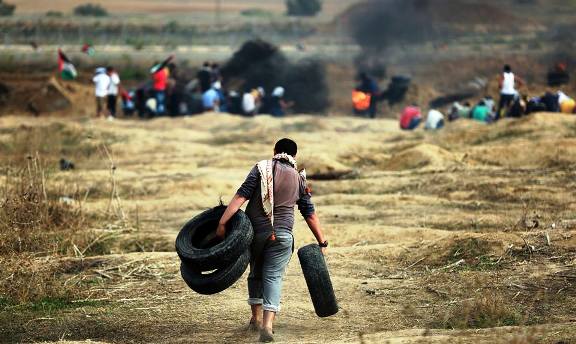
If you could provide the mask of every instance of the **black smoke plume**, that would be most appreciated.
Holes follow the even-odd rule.
[[[303,113],[319,113],[327,109],[329,105],[329,91],[326,81],[326,73],[324,64],[317,60],[309,59],[296,62],[289,61],[283,53],[275,46],[263,40],[252,40],[246,42],[221,69],[225,84],[230,85],[238,91],[243,92],[262,86],[269,93],[277,86],[285,87],[285,98],[294,102],[293,111]]]

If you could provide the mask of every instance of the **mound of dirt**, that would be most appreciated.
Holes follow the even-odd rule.
[[[385,170],[397,171],[419,169],[443,170],[454,166],[462,164],[463,156],[453,153],[434,145],[424,143],[402,151],[392,156],[384,165]]]
[[[93,104],[92,87],[75,82],[63,82],[53,76],[47,75],[40,77],[34,76],[18,78],[3,85],[8,91],[3,93],[0,98],[1,98],[3,105],[1,113],[22,112],[26,112],[36,115],[55,112],[64,113],[75,110],[82,110],[86,111],[87,103]]]
[[[319,156],[314,156],[314,159],[304,159],[300,166],[306,169],[307,176],[309,179],[324,180],[331,180],[340,179],[353,173],[352,169],[333,159],[322,155],[317,155]]]
[[[54,77],[50,78],[30,100],[28,104],[28,107],[30,111],[36,114],[55,111],[64,110],[70,107],[73,102],[69,93]]]
[[[490,238],[475,235],[468,237],[455,236],[457,237],[445,240],[426,248],[422,250],[419,255],[425,256],[425,264],[436,267],[445,267],[455,263],[454,267],[461,266],[465,266],[475,269],[490,269],[494,264],[498,257],[501,257],[505,252],[509,242],[517,242],[513,236],[508,237],[504,236],[496,238]],[[411,260],[417,259],[412,256]]]

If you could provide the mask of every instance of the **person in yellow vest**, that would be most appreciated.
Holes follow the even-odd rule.
[[[563,92],[562,91],[558,91],[558,96],[560,108],[560,113],[573,114],[575,111],[576,105],[576,101],[572,98],[568,96]]]

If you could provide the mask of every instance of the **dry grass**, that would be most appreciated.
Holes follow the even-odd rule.
[[[90,228],[100,221],[100,215],[86,211],[83,204],[86,198],[85,188],[75,183],[59,180],[55,177],[57,161],[62,157],[71,158],[74,162],[88,165],[93,157],[97,156],[98,142],[92,139],[94,134],[78,126],[58,123],[34,127],[22,125],[18,128],[7,128],[2,130],[0,138],[1,161],[4,166],[0,180],[0,289],[2,293],[2,302],[7,305],[38,304],[46,303],[56,307],[79,297],[86,289],[80,281],[73,278],[77,274],[71,274],[60,266],[59,257],[76,257],[81,260],[88,256],[109,253],[115,236],[97,232]]]
[[[56,260],[60,256],[74,256],[81,257],[109,252],[109,248],[104,240],[98,240],[97,233],[88,229],[91,220],[85,215],[80,204],[74,196],[65,200],[58,196],[63,194],[59,188],[51,184],[39,159],[33,158],[27,160],[26,166],[11,170],[6,177],[5,186],[1,191],[0,218],[0,287],[3,291],[3,297],[13,303],[23,303],[37,301],[48,298],[71,299],[77,294],[78,290],[74,285],[66,285],[62,279],[64,277]]]
[[[300,116],[276,120],[261,116],[249,119],[223,115],[208,114],[187,118],[141,121],[69,121],[60,126],[79,138],[74,142],[93,145],[97,151],[88,157],[72,157],[81,167],[72,172],[51,172],[47,178],[48,199],[57,199],[61,186],[77,184],[65,195],[88,195],[81,208],[87,223],[101,228],[98,233],[109,240],[95,242],[110,250],[111,255],[75,258],[73,249],[45,258],[22,256],[22,269],[16,269],[16,260],[8,261],[11,275],[29,285],[46,284],[51,291],[4,288],[18,298],[31,300],[26,309],[12,303],[4,308],[14,311],[16,319],[8,320],[8,336],[15,342],[58,340],[67,329],[77,329],[66,338],[72,340],[90,339],[111,342],[173,342],[190,340],[201,342],[251,342],[255,339],[237,332],[246,317],[245,278],[222,294],[206,298],[190,291],[178,275],[178,257],[173,251],[174,237],[186,219],[232,195],[255,161],[269,157],[273,139],[288,136],[300,143],[299,164],[318,175],[345,168],[355,171],[353,178],[334,180],[312,180],[315,203],[331,245],[327,259],[342,312],[327,321],[315,318],[297,260],[293,259],[288,268],[283,297],[286,307],[278,321],[278,337],[287,342],[354,342],[358,333],[372,333],[433,327],[431,338],[460,334],[461,342],[472,342],[476,336],[486,337],[486,343],[531,341],[523,334],[539,324],[559,324],[551,339],[571,338],[570,323],[574,313],[573,275],[574,253],[573,181],[563,169],[540,170],[549,155],[540,155],[541,164],[532,169],[521,168],[519,156],[513,166],[485,164],[475,157],[487,155],[469,142],[456,140],[445,146],[438,144],[449,135],[459,136],[471,131],[451,126],[443,133],[398,134],[396,122]],[[108,229],[93,214],[102,214],[105,219],[118,220],[117,211],[108,212],[113,185],[121,196],[127,220]],[[406,150],[420,153],[430,164],[418,167],[403,164],[398,155]],[[310,243],[313,238],[302,220],[296,220],[295,247]],[[90,130],[92,137],[121,137],[125,139],[107,144],[114,161],[101,154],[100,141],[86,137]],[[79,299],[106,300],[102,307],[71,308]],[[50,315],[54,320],[28,322],[34,317],[48,317],[28,310],[55,309]],[[550,135],[571,122],[553,117]],[[12,132],[17,130],[21,119],[1,119]],[[532,147],[505,141],[528,156]],[[499,341],[493,340],[509,329],[510,323],[520,325]],[[39,154],[53,159],[60,156],[50,148]],[[137,223],[135,230],[123,231],[126,221]],[[491,126],[493,131],[506,130],[506,122]],[[392,171],[387,168],[394,154],[398,168]],[[81,251],[92,243],[73,240]],[[114,183],[110,183],[110,165],[116,166]],[[227,314],[216,321],[205,314]],[[57,142],[52,147],[59,152],[67,146]],[[39,127],[45,123],[28,121],[28,127]],[[247,132],[263,139],[244,139]],[[538,115],[528,125],[541,125]],[[451,159],[469,152],[469,159]],[[470,141],[489,133],[474,133]],[[535,248],[526,256],[526,243]],[[551,245],[546,244],[545,232],[549,232]],[[20,148],[19,154],[29,154],[30,150]],[[443,168],[456,161],[454,168]],[[399,143],[390,141],[400,135]]]
[[[471,299],[455,305],[451,306],[441,320],[433,323],[433,327],[438,328],[460,329],[477,328],[487,328],[505,326],[514,326],[521,325],[523,321],[521,315],[509,302],[504,296],[493,291],[488,291],[475,296]]]
[[[31,158],[27,160],[26,166],[7,172],[5,186],[1,192],[0,221],[0,231],[2,235],[0,242],[0,254],[4,255],[31,252],[49,254],[69,254],[73,252],[75,234],[81,229],[87,226],[87,220],[82,211],[80,203],[73,201],[75,197],[63,199],[58,196],[66,194],[48,184],[47,176],[40,160],[36,158]],[[76,204],[67,204],[72,201]]]

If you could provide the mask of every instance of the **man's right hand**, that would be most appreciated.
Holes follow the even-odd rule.
[[[220,237],[222,239],[226,238],[225,237],[226,229],[225,224],[223,224],[219,223],[219,224],[216,231],[216,236]]]

